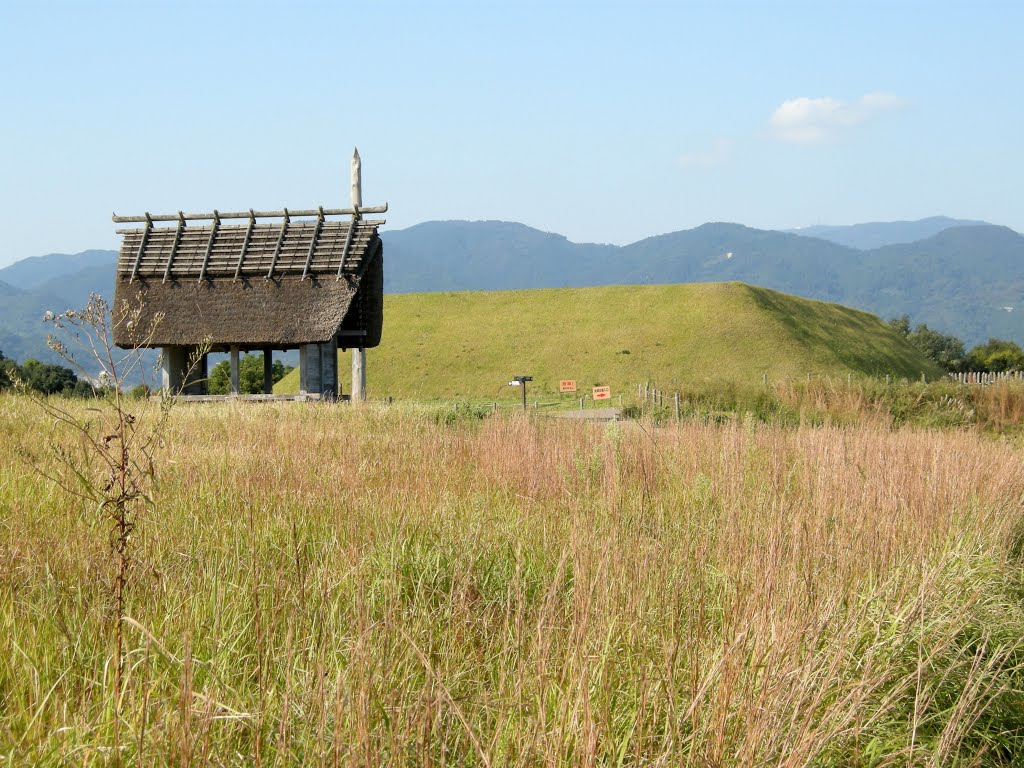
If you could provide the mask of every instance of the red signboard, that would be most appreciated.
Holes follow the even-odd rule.
[[[607,400],[611,399],[611,395],[610,386],[601,386],[597,387],[593,387],[592,394],[593,400]]]
[[[575,380],[560,380],[560,392],[564,393],[577,391],[577,384]]]

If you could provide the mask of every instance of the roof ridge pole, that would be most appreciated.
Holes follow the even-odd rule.
[[[162,282],[166,283],[170,276],[173,262],[185,225],[185,220],[183,212],[179,211],[178,225],[170,254],[169,254]]]
[[[351,164],[351,202],[353,210],[353,215],[358,215],[358,210],[362,205],[361,174],[361,159],[357,148],[354,148]]]
[[[324,220],[324,210],[322,206],[318,207],[318,217],[311,240],[301,280],[308,276],[317,243]]]
[[[215,239],[218,233],[219,219],[219,212],[214,208],[213,215],[213,223],[210,236],[205,253],[198,282],[200,283],[204,280],[208,265],[214,245]]]
[[[356,146],[353,152],[350,167],[352,217],[342,254],[337,277],[338,281],[342,277],[350,249],[351,243],[356,226],[360,218],[360,208],[362,204],[361,173],[361,159]]]
[[[129,283],[136,279],[143,255],[151,232],[153,228],[153,221],[149,212],[145,212],[146,227],[143,231],[139,247],[136,256]]]
[[[351,164],[351,200],[353,212],[345,248],[339,270],[339,279],[344,268],[353,234],[357,227],[360,217],[359,209],[362,204],[361,173],[361,160],[357,148],[354,148]],[[361,344],[352,349],[351,362],[351,402],[356,403],[366,400],[366,359],[365,348]]]
[[[245,256],[249,246],[255,225],[255,212],[250,207],[249,212],[249,223],[247,228],[239,255],[233,280],[239,279]]]
[[[287,208],[283,208],[283,220],[281,229],[272,258],[271,264],[266,277],[267,281],[271,279],[286,235],[290,218],[289,213]]]

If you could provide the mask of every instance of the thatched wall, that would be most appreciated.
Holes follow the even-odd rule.
[[[377,248],[375,256],[368,261],[364,275],[315,276],[311,279],[288,276],[268,280],[260,276],[237,280],[220,277],[199,282],[194,279],[162,281],[154,276],[133,280],[119,273],[115,288],[115,306],[138,311],[135,328],[155,328],[147,346],[198,345],[209,339],[215,348],[234,345],[244,348],[282,348],[329,341],[342,329],[368,331],[363,344],[369,347],[379,345],[383,318],[383,274],[381,248]],[[120,326],[115,330],[115,344],[130,346],[134,340],[127,328]]]

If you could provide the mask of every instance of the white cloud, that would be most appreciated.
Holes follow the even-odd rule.
[[[856,102],[850,103],[830,97],[813,98],[801,97],[784,101],[771,115],[770,122],[777,138],[789,142],[805,144],[821,143],[830,139],[849,127],[862,123],[881,113],[901,107],[904,101],[892,94],[876,92],[866,94]]]
[[[712,168],[723,164],[732,159],[734,144],[732,140],[725,138],[716,138],[707,149],[683,154],[678,159],[679,164],[685,168]]]

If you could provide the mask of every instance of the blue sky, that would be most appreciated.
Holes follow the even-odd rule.
[[[0,69],[3,73],[0,173],[1,266],[28,256],[117,246],[109,214],[347,205],[347,162],[355,144],[363,157],[365,203],[390,202],[389,228],[435,219],[512,219],[580,241],[623,243],[712,221],[733,221],[767,229],[943,215],[985,219],[1024,231],[1021,182],[1024,177],[1023,4],[1012,2],[619,3],[573,2],[147,3],[7,2],[0,4]]]

